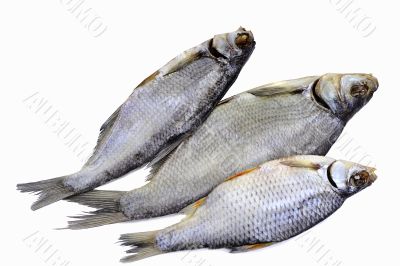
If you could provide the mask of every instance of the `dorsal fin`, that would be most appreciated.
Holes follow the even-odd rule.
[[[253,94],[253,95],[262,97],[273,96],[281,94],[290,94],[301,93],[317,80],[318,80],[319,76],[311,76],[297,79],[282,81],[268,84],[257,87],[246,92]]]
[[[301,160],[299,159],[293,160],[287,159],[289,160],[281,161],[280,163],[287,166],[292,167],[302,168],[306,168],[314,170],[317,170],[321,168],[321,165],[317,163],[307,160]]]
[[[256,170],[260,168],[258,165],[257,167],[255,167],[248,169],[245,170],[231,176],[226,179],[225,182],[228,181],[232,180],[241,176],[247,174]]]

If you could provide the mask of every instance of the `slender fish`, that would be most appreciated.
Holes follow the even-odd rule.
[[[370,185],[376,180],[375,169],[354,163],[317,156],[295,156],[287,158],[268,162],[232,177],[215,188],[207,197],[202,199],[186,208],[187,217],[177,224],[158,231],[128,234],[122,235],[120,239],[123,245],[132,246],[128,253],[136,253],[122,259],[123,262],[135,261],[159,254],[181,250],[204,248],[228,248],[233,252],[242,252],[267,246],[290,238],[307,230],[325,219],[338,209],[346,199]]]
[[[144,80],[101,127],[97,145],[92,155],[79,172],[70,175],[37,182],[16,185],[19,191],[26,192],[33,192],[39,195],[38,200],[31,206],[35,210],[65,198],[89,191],[110,181],[118,178],[129,172],[147,164],[154,165],[178,145],[185,137],[193,132],[207,117],[236,79],[242,68],[250,56],[255,46],[254,38],[251,32],[239,27],[237,31],[219,35],[197,46],[186,51]]]
[[[328,74],[321,76],[316,76],[274,83],[247,91],[222,101],[206,121],[195,133],[192,137],[181,143],[177,149],[153,167],[146,185],[128,192],[110,191],[93,191],[69,200],[96,208],[97,211],[81,216],[75,216],[76,220],[69,222],[69,229],[79,229],[136,219],[155,217],[175,213],[207,194],[227,177],[270,160],[301,154],[325,155],[336,140],[351,117],[369,101],[378,87],[378,80],[369,74]]]

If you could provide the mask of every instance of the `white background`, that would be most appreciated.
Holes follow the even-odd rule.
[[[0,23],[1,31],[0,58],[2,179],[1,202],[1,264],[26,265],[62,265],[63,260],[72,265],[120,265],[118,261],[125,249],[115,244],[119,234],[161,228],[180,220],[178,216],[114,225],[84,231],[52,230],[66,225],[67,215],[78,214],[87,209],[71,203],[61,202],[35,212],[28,208],[36,197],[16,192],[15,184],[34,181],[72,173],[81,167],[82,161],[53,130],[43,115],[34,111],[24,99],[35,93],[47,100],[53,111],[79,133],[82,139],[89,141],[89,149],[95,145],[100,125],[128,96],[137,84],[183,50],[194,46],[218,33],[232,31],[241,26],[253,30],[257,43],[256,50],[227,96],[270,82],[329,72],[361,72],[372,73],[380,80],[380,88],[368,105],[355,116],[345,129],[346,139],[334,146],[329,155],[336,158],[368,161],[377,166],[379,177],[373,186],[348,200],[338,212],[297,240],[293,239],[271,247],[253,252],[232,255],[223,250],[206,250],[172,253],[137,262],[136,265],[214,265],[335,265],[335,261],[341,265],[399,265],[398,249],[399,231],[399,184],[399,87],[399,15],[397,1],[354,1],[349,8],[357,11],[361,16],[353,21],[338,9],[348,0],[269,1],[99,1],[87,0],[81,5],[98,14],[97,24],[107,30],[99,36],[77,19],[66,1],[3,1],[0,5]],[[102,188],[127,190],[143,185],[146,171],[141,170]],[[362,26],[377,27],[369,36],[355,23],[365,15],[369,17]]]

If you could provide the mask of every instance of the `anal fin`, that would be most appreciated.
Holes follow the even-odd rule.
[[[267,242],[265,243],[261,243],[246,245],[235,247],[231,247],[230,250],[231,253],[238,253],[251,251],[266,247],[267,247],[273,244],[273,242]]]

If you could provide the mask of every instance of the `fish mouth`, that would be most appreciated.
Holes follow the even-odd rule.
[[[376,172],[376,168],[370,167],[369,170],[370,175],[369,180],[371,184],[377,180],[377,178],[378,178],[376,173],[374,172]]]
[[[376,92],[378,90],[379,86],[379,82],[377,78],[371,75],[372,79],[372,81],[373,81],[375,85],[372,89],[372,93]]]

